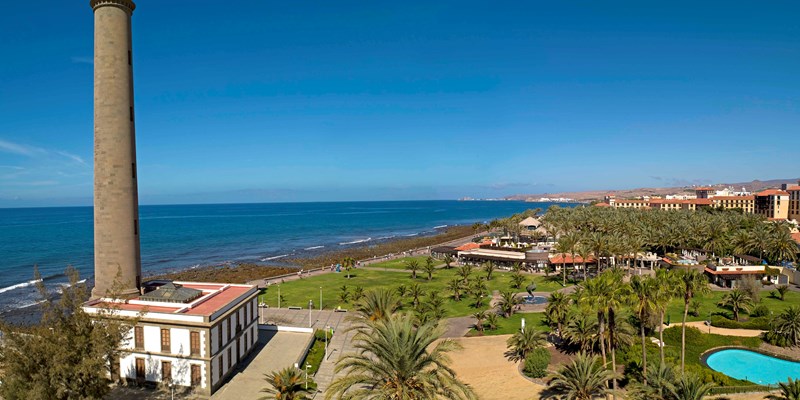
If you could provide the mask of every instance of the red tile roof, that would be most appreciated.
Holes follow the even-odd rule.
[[[710,187],[698,187],[694,189],[697,191],[706,191],[715,190],[714,188]]]
[[[774,189],[768,189],[770,190],[765,190],[761,192],[757,193],[757,196],[767,196],[776,195],[785,196],[789,194],[788,192],[780,190]]]
[[[800,186],[791,186],[786,189],[788,191],[800,191]]]
[[[586,262],[587,263],[591,263],[595,262],[594,257],[590,256],[584,261],[582,257],[576,256],[574,260],[570,255],[566,255],[562,258],[562,254],[558,254],[549,259],[551,263],[556,264],[573,264],[578,263],[578,264]]]
[[[480,248],[480,244],[478,243],[466,243],[466,244],[456,247],[455,250],[460,251],[465,251]]]

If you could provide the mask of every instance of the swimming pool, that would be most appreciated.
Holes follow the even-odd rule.
[[[740,349],[724,349],[712,353],[706,357],[705,363],[712,369],[734,378],[764,385],[788,381],[788,377],[795,379],[800,378],[800,363],[780,359],[752,351]]]

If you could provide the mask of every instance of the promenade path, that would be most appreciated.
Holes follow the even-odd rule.
[[[232,400],[255,399],[260,398],[264,393],[259,393],[264,387],[268,386],[264,379],[264,375],[295,365],[305,354],[306,347],[313,334],[306,333],[265,331],[261,330],[259,334],[258,345],[253,355],[249,357],[226,384],[210,398],[214,400]]]
[[[315,329],[333,328],[334,334],[328,345],[328,356],[322,362],[319,369],[314,378],[318,386],[317,398],[321,398],[320,394],[324,393],[334,378],[334,369],[336,361],[344,354],[355,351],[352,345],[354,332],[347,331],[352,324],[346,319],[348,312],[337,312],[330,310],[311,310],[311,327]],[[267,323],[285,326],[302,327],[309,327],[309,310],[295,310],[271,308],[262,308],[260,314],[260,323]]]
[[[714,327],[710,327],[705,324],[705,321],[696,321],[692,322],[687,322],[686,327],[694,327],[698,329],[703,333],[710,333],[725,336],[752,337],[757,337],[762,335],[765,331],[761,330],[747,329],[734,329]],[[676,326],[680,327],[682,323],[678,322],[673,324],[670,326],[664,325],[664,329]]]

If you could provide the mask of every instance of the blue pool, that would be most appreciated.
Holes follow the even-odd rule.
[[[800,378],[800,363],[784,360],[748,350],[736,349],[725,349],[710,354],[705,360],[707,365],[712,369],[734,378],[749,381],[758,384],[774,384],[787,381],[789,376],[795,379]]]

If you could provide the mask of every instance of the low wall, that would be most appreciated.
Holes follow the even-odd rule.
[[[293,327],[274,325],[259,324],[258,327],[260,330],[273,331],[287,332],[304,333],[312,333],[315,331],[311,328],[299,327]]]

